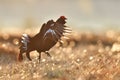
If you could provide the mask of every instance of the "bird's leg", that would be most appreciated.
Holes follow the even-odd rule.
[[[51,56],[48,51],[46,51],[44,52],[48,55],[47,56],[51,57]]]
[[[29,60],[32,61],[32,59],[30,57],[30,53],[28,52],[26,52],[26,55]]]
[[[39,52],[39,55],[38,58],[40,64],[41,56],[41,52]]]

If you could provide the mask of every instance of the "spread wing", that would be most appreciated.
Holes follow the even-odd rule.
[[[43,41],[46,41],[46,39],[49,39],[55,42],[59,41],[60,40],[62,36],[65,36],[63,34],[67,32],[68,29],[65,28],[68,27],[64,25],[53,21],[54,20],[51,20],[46,23],[48,24],[43,24],[43,25],[40,31],[41,35],[43,39]]]
[[[50,27],[50,25],[54,23],[54,21],[53,20],[49,20],[48,22],[43,24],[40,30],[41,37],[43,37],[46,32]]]

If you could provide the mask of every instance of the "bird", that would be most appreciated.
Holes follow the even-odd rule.
[[[43,53],[47,54],[47,56],[51,57],[50,53],[48,51],[54,46],[55,46],[56,43],[61,41],[61,37],[65,36],[64,33],[66,33],[70,31],[70,28],[69,30],[68,26],[65,25],[67,18],[65,16],[61,16],[55,21],[51,20],[53,19],[49,20],[48,21],[48,22],[43,24],[40,30],[36,35],[32,37],[26,34],[23,34],[21,39],[21,43],[20,48],[19,46],[20,51],[18,55],[18,61],[23,61],[23,53],[26,53],[26,58],[27,56],[28,60],[32,61],[31,57],[30,56],[30,52],[36,50],[39,54],[38,58],[40,62],[41,56],[41,52],[45,52]]]

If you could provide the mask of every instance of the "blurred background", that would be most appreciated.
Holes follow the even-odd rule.
[[[67,23],[67,25],[71,27],[73,29],[79,31],[87,31],[85,30],[96,32],[103,32],[107,30],[115,30],[119,31],[120,29],[120,7],[120,1],[118,0],[0,0],[0,30],[6,32],[4,31],[8,32],[12,31],[17,32],[21,30],[25,30],[30,31],[28,29],[34,28],[33,32],[34,31],[38,31],[38,30],[41,26],[44,23],[51,19],[55,20],[58,19],[59,16],[63,15],[67,17],[68,18]]]

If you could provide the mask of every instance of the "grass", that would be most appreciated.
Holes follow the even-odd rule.
[[[73,33],[69,40],[64,40],[64,44],[62,45],[60,45],[58,44],[49,51],[52,56],[51,58],[49,57],[47,57],[47,55],[43,53],[42,56],[41,62],[39,63],[37,59],[38,55],[38,53],[36,52],[32,52],[31,55],[33,60],[29,62],[25,55],[24,57],[24,61],[22,62],[18,62],[17,60],[17,56],[19,52],[19,43],[20,35],[12,35],[6,34],[7,36],[7,38],[0,35],[0,45],[1,43],[0,50],[0,80],[120,80],[120,32],[108,31],[106,33],[102,34],[96,34],[88,32],[78,33]]]

